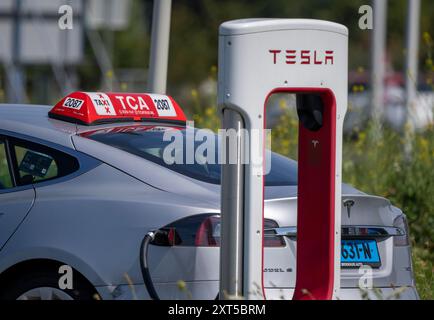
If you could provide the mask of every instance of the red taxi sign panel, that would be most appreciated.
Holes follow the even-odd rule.
[[[165,95],[155,94],[119,93],[85,92],[73,92],[58,102],[49,112],[49,117],[65,121],[87,125],[123,121],[151,121],[180,122],[185,123],[186,119],[185,115],[180,107],[172,97]]]

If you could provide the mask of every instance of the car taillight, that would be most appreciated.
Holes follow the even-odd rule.
[[[405,216],[406,215],[401,215],[396,218],[395,219],[393,223],[394,227],[398,228],[404,231],[405,233],[404,235],[400,236],[395,236],[394,239],[394,245],[397,246],[408,246],[409,244],[409,232],[407,220]]]
[[[168,225],[161,229],[163,231],[153,240],[152,244],[163,246],[184,246],[207,247],[220,247],[220,233],[221,231],[220,216],[216,214],[199,214],[178,220]],[[274,221],[269,219],[264,219],[264,247],[285,247],[285,242],[283,237],[275,235],[274,228],[278,228],[278,224]]]
[[[274,229],[279,227],[279,225],[274,220],[268,219],[264,219],[264,247],[284,247],[286,244],[283,236],[276,236],[276,232]]]
[[[211,216],[204,219],[200,225],[196,232],[195,239],[195,246],[215,247],[220,246],[220,216]]]

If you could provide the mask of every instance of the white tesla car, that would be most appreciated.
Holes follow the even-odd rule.
[[[0,299],[150,299],[149,284],[160,299],[216,299],[219,285],[219,246],[220,168],[218,164],[169,165],[162,159],[162,153],[168,142],[161,138],[168,131],[186,132],[185,118],[180,108],[170,97],[146,95],[123,95],[90,94],[79,92],[62,99],[56,107],[29,105],[0,105]],[[405,299],[418,299],[415,286],[406,218],[402,211],[383,198],[366,194],[344,184],[342,192],[342,263],[340,299],[378,298],[377,292],[381,289],[381,296]],[[265,200],[265,293],[267,299],[291,298],[295,284],[296,265],[297,163],[274,152],[271,157],[271,171],[266,177]],[[146,245],[147,254],[143,254],[143,240],[148,232],[156,229],[165,230]],[[63,288],[65,269],[64,264],[72,269],[72,286]],[[149,112],[140,117],[127,115],[130,107]],[[178,280],[185,281],[186,290],[179,290]],[[371,282],[373,288],[361,289],[360,284]],[[284,237],[277,234],[282,227],[286,230]],[[366,270],[370,270],[372,277],[366,277]],[[147,275],[152,283],[145,285]],[[114,116],[123,110],[123,117]]]

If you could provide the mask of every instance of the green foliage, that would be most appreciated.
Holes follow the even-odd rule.
[[[6,188],[8,187],[12,187],[12,181],[9,172],[6,154],[4,142],[0,142],[0,182],[2,186]]]
[[[401,135],[387,128],[383,128],[381,138],[377,138],[370,133],[374,130],[372,123],[366,129],[346,138],[344,142],[343,165],[343,180],[368,193],[379,195],[390,199],[393,204],[401,208],[407,214],[412,234],[419,245],[429,243],[429,249],[433,251],[434,227],[434,196],[434,161],[434,127],[430,126],[423,132],[416,133],[411,141],[412,151],[410,156],[406,156],[404,152],[405,142]]]
[[[194,89],[191,90],[190,104],[188,109],[186,110],[190,119],[193,119],[196,128],[205,128],[210,129],[216,132],[220,127],[220,120],[217,108],[215,104],[216,100],[217,91],[215,85],[212,85],[214,91],[207,95],[201,95],[198,90]],[[217,67],[213,66],[210,71],[210,74],[208,78],[208,81],[213,84],[216,82],[217,71]]]
[[[359,30],[358,23],[360,16],[358,10],[361,5],[370,4],[370,1],[358,0],[349,1],[345,0],[309,0],[299,1],[277,0],[270,1],[262,0],[241,0],[237,1],[225,0],[203,0],[199,1],[179,0],[173,2],[171,49],[169,65],[169,82],[175,84],[184,83],[197,84],[206,77],[210,65],[217,65],[218,27],[222,22],[235,19],[258,17],[273,18],[304,18],[323,19],[345,24],[350,30],[349,47],[349,64],[350,70],[354,70],[360,66],[369,66],[369,57],[371,30]],[[387,26],[388,55],[392,61],[392,67],[401,71],[404,67],[406,14],[407,14],[407,0],[395,0],[388,2]],[[434,33],[434,22],[432,18],[434,10],[434,0],[422,0],[421,21],[421,32]],[[424,63],[422,57],[426,57],[429,48],[422,45],[420,51],[421,67]]]
[[[280,96],[275,102],[280,110],[280,114],[277,120],[277,124],[271,127],[268,123],[268,127],[272,128],[271,135],[271,146],[272,150],[295,160],[298,160],[298,120],[295,107],[284,98],[284,94]],[[267,106],[273,105],[272,97],[271,96]],[[267,120],[269,117],[269,111],[267,114]]]

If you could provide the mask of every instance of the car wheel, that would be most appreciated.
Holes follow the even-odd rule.
[[[73,280],[73,288],[64,290],[60,289],[58,283],[60,276],[54,268],[52,271],[48,270],[44,271],[43,270],[31,272],[17,277],[9,281],[4,285],[1,286],[0,299],[3,300],[93,300],[98,298],[97,294],[90,284],[79,276],[75,274]]]
[[[21,294],[16,300],[73,300],[73,297],[64,291],[56,288],[48,287],[37,287],[32,289],[31,289]]]

